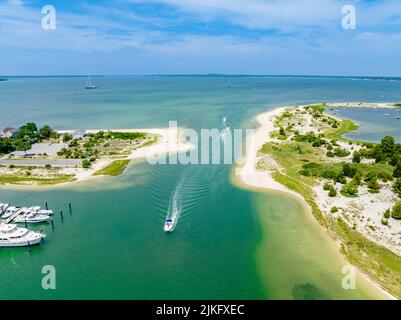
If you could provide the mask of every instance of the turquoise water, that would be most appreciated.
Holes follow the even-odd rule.
[[[207,299],[377,298],[377,294],[361,280],[357,290],[347,291],[340,287],[342,262],[337,249],[306,212],[298,201],[283,194],[254,192],[238,188],[231,181],[232,166],[226,165],[150,165],[145,162],[134,162],[122,176],[81,183],[72,186],[43,189],[0,189],[0,200],[21,205],[43,204],[47,201],[52,209],[64,211],[63,219],[56,214],[54,231],[50,226],[42,226],[48,235],[43,245],[28,249],[0,249],[0,298],[41,298]],[[178,120],[178,125],[196,129],[220,127],[223,116],[235,128],[255,127],[253,117],[259,113],[278,106],[328,101],[401,101],[401,81],[354,81],[350,79],[301,78],[125,77],[100,77],[92,79],[100,88],[95,91],[83,90],[85,78],[51,78],[13,79],[0,83],[0,125],[19,126],[30,120],[60,129],[167,127],[169,120]],[[181,186],[178,198],[181,214],[176,231],[170,235],[162,232],[163,222],[177,186]],[[57,290],[46,291],[41,288],[42,265],[53,265],[57,272]],[[68,214],[68,201],[73,205],[73,214]]]

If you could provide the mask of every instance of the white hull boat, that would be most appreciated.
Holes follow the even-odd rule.
[[[32,207],[27,209],[23,209],[23,213],[16,217],[13,222],[18,223],[40,223],[45,222],[51,219],[49,215],[40,213],[38,213],[38,209],[40,209],[40,207]]]
[[[0,223],[0,247],[21,247],[35,245],[40,243],[46,236],[45,234],[31,231],[25,228],[20,228],[14,224],[8,224]]]
[[[171,217],[166,219],[165,222],[163,230],[168,233],[171,232],[173,232],[176,226],[178,218],[178,213],[176,213],[171,216]]]

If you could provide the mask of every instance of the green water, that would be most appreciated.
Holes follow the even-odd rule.
[[[359,277],[356,290],[341,289],[341,268],[345,264],[333,243],[298,201],[284,194],[255,192],[238,188],[231,181],[232,167],[227,165],[162,165],[152,166],[145,162],[134,162],[122,176],[80,183],[66,187],[24,189],[0,188],[0,200],[21,205],[43,205],[47,201],[51,209],[63,212],[63,219],[56,213],[54,230],[48,225],[31,227],[37,230],[42,227],[48,236],[43,244],[32,248],[0,249],[0,298],[67,299],[71,298],[154,299],[307,299],[315,298],[350,299],[378,298],[383,297]],[[178,120],[180,125],[197,129],[219,127],[224,116],[233,127],[253,127],[253,116],[274,106],[341,99],[377,101],[384,94],[398,100],[401,84],[383,81],[377,84],[339,79],[313,79],[205,78],[106,77],[95,80],[100,90],[92,94],[81,90],[81,79],[35,79],[11,80],[0,86],[0,121],[2,125],[18,125],[31,120],[60,128],[111,128],[166,127],[169,120]],[[165,234],[162,230],[164,220],[177,187],[180,186],[179,203],[181,214],[176,230],[171,234]],[[41,288],[43,265],[54,265],[57,273],[57,289],[46,291]],[[345,96],[343,88],[353,86],[355,90]],[[72,202],[73,212],[68,213],[68,202]]]

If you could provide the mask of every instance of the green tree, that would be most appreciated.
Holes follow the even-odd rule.
[[[399,195],[401,196],[401,178],[399,178],[394,182],[393,187],[393,191]]]
[[[331,197],[335,197],[337,196],[337,192],[335,188],[331,185],[329,191],[328,196]]]
[[[20,140],[16,146],[16,150],[20,151],[24,151],[24,152],[26,156],[26,151],[30,149],[31,148],[31,144],[28,141],[24,140]]]
[[[353,155],[353,160],[352,158],[353,163],[360,163],[361,161],[361,154],[357,151],[355,151]]]
[[[348,163],[344,163],[346,164],[343,164],[343,171],[344,175],[350,178],[353,178],[356,174],[357,172],[357,168],[354,166]]]
[[[16,149],[13,143],[12,139],[8,138],[0,138],[0,154],[7,154],[16,150]]]
[[[341,193],[343,196],[350,197],[357,197],[358,195],[358,187],[352,180],[350,183],[343,185],[342,190],[341,188]]]
[[[73,138],[74,137],[70,134],[66,133],[63,135],[63,142],[67,142],[72,140]]]
[[[19,128],[18,137],[20,138],[24,138],[27,136],[31,138],[35,138],[37,134],[38,130],[36,124],[31,122],[30,122]]]
[[[86,168],[90,168],[91,167],[91,163],[88,159],[84,159],[82,162],[82,167],[86,169]]]
[[[393,177],[396,178],[401,178],[401,161],[400,161],[395,168],[393,173]]]
[[[401,201],[398,201],[395,205],[392,210],[391,215],[394,219],[401,219]]]
[[[386,156],[391,157],[393,156],[395,148],[395,141],[394,137],[390,136],[386,136],[381,140],[381,144],[380,146],[382,151]]]
[[[50,139],[53,133],[53,131],[48,125],[44,125],[40,130],[39,128],[39,135],[41,139]]]
[[[383,217],[387,219],[389,219],[391,215],[391,210],[389,209],[387,209],[384,213]]]

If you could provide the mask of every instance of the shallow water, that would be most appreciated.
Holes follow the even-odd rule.
[[[49,236],[42,245],[29,249],[0,249],[0,298],[72,298],[211,299],[344,298],[348,299],[380,297],[363,281],[352,291],[341,289],[341,267],[345,263],[338,254],[338,250],[297,200],[284,194],[252,192],[233,186],[230,177],[232,167],[228,165],[153,165],[135,161],[122,176],[95,180],[64,187],[25,189],[0,189],[0,200],[22,205],[43,205],[47,201],[56,212],[63,210],[63,218],[56,214],[54,231],[49,225],[41,226]],[[111,128],[168,127],[168,120],[178,120],[179,125],[196,129],[220,127],[224,116],[233,128],[249,128],[255,125],[253,118],[256,114],[278,106],[328,101],[381,101],[384,95],[387,101],[401,102],[401,81],[353,81],[349,79],[275,78],[104,77],[92,79],[100,89],[88,92],[83,89],[85,78],[60,78],[14,79],[0,84],[0,125],[19,126],[30,120],[42,125],[46,123],[58,129],[81,128]],[[161,228],[178,184],[183,185],[179,197],[181,213],[176,230],[171,234],[165,234]],[[45,291],[41,287],[43,265],[53,265],[57,272],[57,290]],[[68,202],[72,202],[73,212],[68,213]]]
[[[331,111],[328,112],[342,118],[346,118],[354,121],[359,126],[358,130],[347,133],[344,137],[351,139],[372,142],[379,142],[386,135],[392,136],[399,142],[401,142],[401,108],[381,108],[361,107],[355,108],[349,107],[345,107],[340,109],[335,109],[341,111],[340,113]]]

